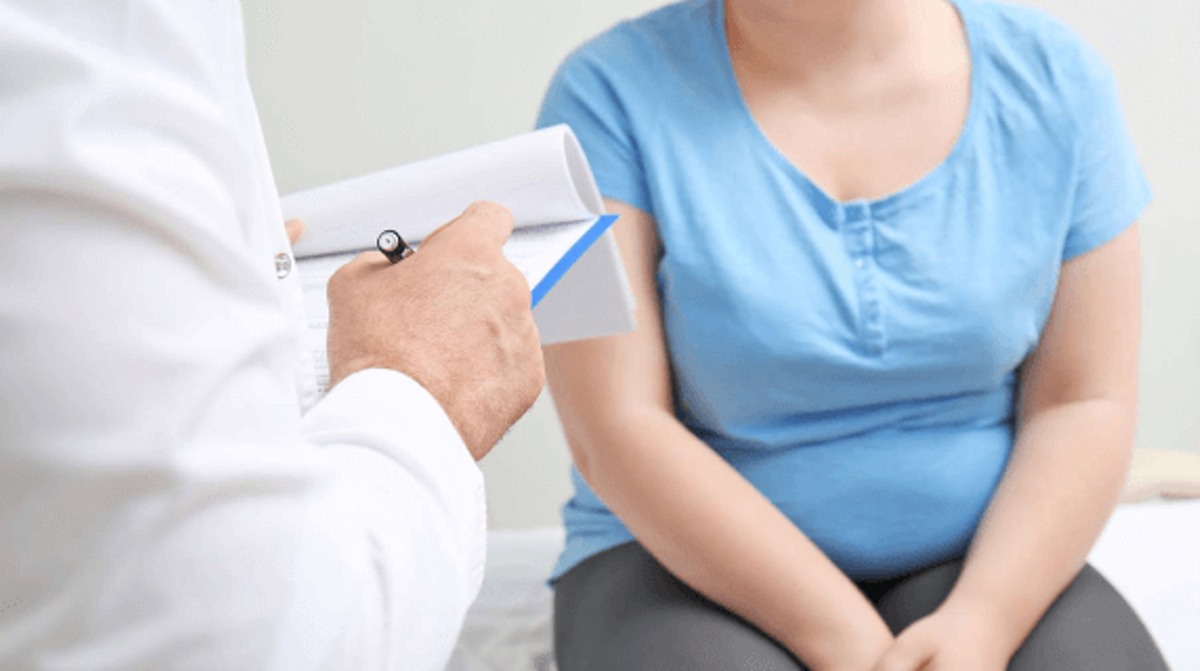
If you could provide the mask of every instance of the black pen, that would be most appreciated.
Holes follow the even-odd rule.
[[[386,256],[391,263],[396,263],[412,255],[415,251],[403,238],[398,232],[389,229],[382,232],[377,239],[377,249]]]

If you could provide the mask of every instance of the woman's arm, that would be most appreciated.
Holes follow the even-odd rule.
[[[782,643],[813,669],[868,669],[893,640],[885,624],[856,586],[763,495],[673,416],[669,368],[654,277],[660,253],[652,217],[637,209],[609,199],[608,210],[622,215],[614,229],[637,303],[637,331],[631,334],[546,347],[547,377],[579,472],[654,557],[682,581],[753,623]]]
[[[1003,656],[994,667],[1003,668],[1053,602],[1079,572],[1117,502],[1130,459],[1136,415],[1140,313],[1139,233],[1135,225],[1106,245],[1064,264],[1054,305],[1040,343],[1024,367],[1017,439],[1009,466],[979,528],[957,584],[944,604],[930,618],[952,621],[982,623],[977,632],[996,656]],[[881,669],[922,669],[916,643],[903,652],[891,654]],[[923,637],[930,659],[937,659],[935,636]],[[895,647],[903,650],[908,642],[902,634]],[[944,663],[931,668],[957,668]]]

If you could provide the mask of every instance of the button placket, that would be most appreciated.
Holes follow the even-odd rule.
[[[853,260],[855,283],[860,306],[859,335],[865,349],[872,354],[881,354],[886,344],[886,333],[884,329],[881,298],[877,280],[878,269],[875,263],[874,234],[875,223],[868,204],[862,203],[853,203],[846,206],[843,235],[849,256]]]

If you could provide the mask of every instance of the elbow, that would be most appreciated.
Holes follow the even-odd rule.
[[[580,476],[586,481],[590,483],[593,475],[592,470],[592,462],[586,450],[571,443],[570,450],[573,463]]]
[[[568,445],[573,464],[581,477],[591,485],[596,470],[595,465],[598,449],[597,445],[602,443],[602,438],[596,436],[594,431],[583,431],[564,427]]]
[[[564,421],[564,430],[574,465],[582,478],[595,488],[597,481],[603,477],[603,472],[621,467],[609,462],[622,461],[621,453],[628,448],[636,449],[638,437],[647,435],[652,429],[646,424],[653,421],[653,412],[640,412],[632,414],[611,415],[603,417],[594,417],[587,423]]]

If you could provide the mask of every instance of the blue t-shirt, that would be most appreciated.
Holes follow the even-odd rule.
[[[960,136],[945,162],[917,182],[886,198],[841,203],[832,199],[789,162],[762,134],[740,95],[724,36],[722,0],[690,0],[619,25],[577,49],[561,66],[547,93],[537,125],[568,123],[582,142],[602,193],[653,215],[664,251],[656,273],[679,420],[758,488],[847,574],[855,579],[898,575],[964,553],[1007,463],[1013,444],[1016,370],[1037,343],[1053,301],[1061,264],[1110,240],[1134,222],[1150,200],[1106,65],[1078,36],[1039,10],[979,0],[955,2],[967,30],[972,66],[969,110]],[[594,554],[634,538],[573,468],[574,496],[563,509],[568,541],[553,577]]]

